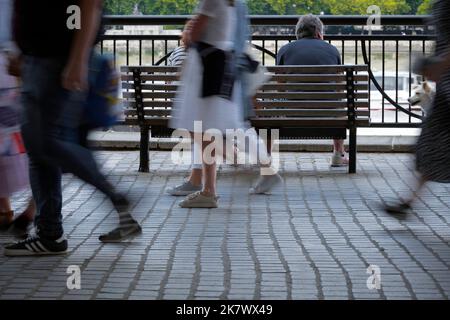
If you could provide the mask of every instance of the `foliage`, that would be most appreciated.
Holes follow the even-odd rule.
[[[374,2],[373,0],[351,0],[349,1],[337,0],[247,0],[250,13],[259,15],[268,14],[288,15],[292,14],[297,15],[306,13],[343,15],[348,14],[363,15],[367,14],[367,8],[375,3],[381,10],[381,14],[424,14],[428,13],[433,0],[378,0]],[[193,12],[199,0],[105,0],[105,9],[107,14],[133,14],[136,6],[142,14],[167,15],[189,14]]]

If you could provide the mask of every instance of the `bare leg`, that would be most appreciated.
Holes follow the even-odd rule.
[[[345,152],[344,144],[344,140],[340,139],[335,139],[334,141],[333,139],[334,152],[344,154]]]
[[[203,163],[203,173],[205,181],[204,186],[202,193],[203,195],[208,196],[215,196],[216,194],[216,170],[215,151],[212,151],[213,163],[208,164],[205,160],[204,158]],[[203,149],[203,157],[205,157],[205,150],[207,146],[214,142],[208,141],[204,141],[202,147],[203,145],[202,151]]]
[[[8,213],[12,211],[9,198],[0,198],[0,213]]]
[[[27,207],[25,210],[21,215],[21,216],[25,217],[30,220],[33,220],[35,215],[36,207],[35,203],[33,199],[30,199]]]
[[[14,215],[11,207],[9,198],[0,198],[0,228],[5,228],[9,227],[13,220]]]
[[[340,139],[337,139],[333,140],[333,153],[331,161],[331,166],[334,167],[346,166],[349,164],[349,160],[345,155],[344,140]]]
[[[202,184],[203,169],[201,168],[196,168],[192,169],[189,177],[188,180],[192,185],[197,186],[201,186]]]

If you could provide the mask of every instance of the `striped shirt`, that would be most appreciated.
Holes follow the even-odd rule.
[[[181,67],[183,64],[187,54],[186,51],[185,47],[181,46],[180,46],[176,48],[169,57],[168,60],[168,65],[174,67]]]

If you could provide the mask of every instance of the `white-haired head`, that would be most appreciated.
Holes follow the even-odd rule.
[[[299,17],[296,27],[296,35],[297,39],[308,38],[312,37],[317,38],[324,34],[324,26],[321,20],[317,16],[310,14]]]

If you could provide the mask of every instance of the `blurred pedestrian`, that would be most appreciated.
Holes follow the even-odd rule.
[[[100,236],[102,242],[117,242],[141,232],[141,228],[128,212],[130,205],[126,197],[116,191],[101,173],[98,168],[91,151],[80,145],[78,140],[80,136],[78,129],[82,122],[88,89],[89,62],[100,27],[102,8],[102,0],[44,0],[38,1],[16,0],[14,14],[14,29],[15,39],[23,55],[22,77],[23,81],[23,101],[24,109],[22,127],[23,138],[30,160],[30,177],[33,194],[37,207],[37,215],[35,220],[36,234],[23,241],[6,247],[5,254],[10,256],[31,255],[64,254],[67,250],[68,244],[64,234],[62,222],[62,205],[61,172],[70,172],[99,189],[111,200],[119,215],[119,227],[108,233]],[[79,28],[69,25],[74,19],[81,19]],[[78,17],[74,6],[79,6]]]
[[[251,117],[255,115],[253,108],[254,108],[253,98],[256,91],[263,83],[265,78],[264,74],[256,73],[260,64],[251,57],[249,53],[250,49],[249,45],[250,35],[248,16],[248,9],[245,0],[236,0],[235,2],[237,21],[233,43],[235,44],[233,50],[236,61],[236,79],[241,85],[240,95],[238,104],[241,109],[241,116],[243,120],[241,129],[246,130],[246,138],[248,138],[248,147],[251,163],[258,163],[261,167],[261,174],[255,185],[250,189],[250,193],[257,194],[268,194],[282,179],[275,168],[272,168],[272,161],[267,151],[267,147],[262,140],[251,126],[249,121]],[[167,193],[174,196],[185,196],[202,190],[202,170],[201,161],[201,148],[198,144],[194,142],[192,150],[192,156],[193,162],[190,176],[183,183],[167,189]],[[215,150],[227,160],[234,164],[238,163],[238,150],[235,146],[232,154],[227,155],[226,150]],[[249,78],[253,79],[257,78],[258,83],[246,83]],[[245,141],[238,141],[238,145],[245,145]],[[252,73],[252,77],[245,76]],[[252,155],[252,151],[257,153]]]
[[[396,204],[389,204],[384,207],[386,211],[393,214],[404,214],[410,212],[413,203],[418,197],[424,185],[428,182],[450,183],[450,49],[449,45],[450,41],[450,1],[446,0],[436,0],[433,5],[432,20],[436,27],[436,32],[437,38],[434,56],[428,58],[422,61],[421,73],[429,79],[436,82],[436,94],[429,114],[423,123],[421,133],[416,146],[416,167],[420,175],[417,185],[409,198],[404,199],[400,202]]]
[[[201,141],[194,142],[201,144],[202,152],[204,184],[202,190],[189,195],[180,203],[181,207],[191,208],[198,207],[212,208],[217,207],[216,182],[216,163],[214,150],[206,157],[205,149],[215,140],[212,130],[221,134],[221,140],[227,131],[242,128],[242,121],[239,103],[241,86],[235,79],[235,60],[233,55],[234,41],[234,33],[237,24],[236,13],[236,8],[233,0],[201,0],[195,16],[185,30],[185,42],[188,49],[184,68],[181,77],[181,85],[175,101],[172,120],[170,124],[172,128],[188,130],[192,135],[201,136]],[[196,127],[195,122],[201,126]]]
[[[22,232],[26,232],[28,226],[34,219],[35,208],[33,200],[28,201],[27,207],[23,213],[15,217],[10,201],[10,195],[25,188],[29,185],[28,170],[28,162],[20,133],[18,112],[19,101],[19,87],[18,78],[8,75],[8,61],[9,53],[14,49],[11,40],[11,28],[12,0],[0,0],[0,181],[0,229],[5,229],[9,227],[13,224]]]

